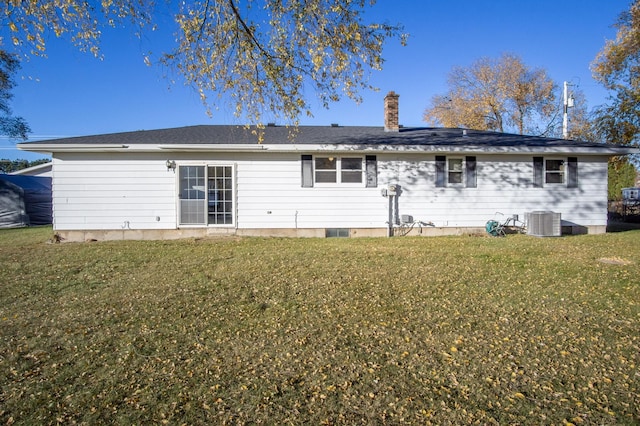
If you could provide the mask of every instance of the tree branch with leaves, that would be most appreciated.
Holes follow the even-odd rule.
[[[265,113],[294,124],[302,114],[312,115],[311,103],[305,94],[305,88],[311,86],[324,107],[345,97],[360,103],[362,90],[374,89],[368,84],[369,73],[382,67],[382,49],[386,39],[397,37],[404,43],[401,26],[364,22],[366,1],[333,0],[247,1],[241,9],[237,0],[224,0],[215,2],[196,3],[199,13],[193,13],[193,7],[178,14],[180,33],[178,46],[161,58],[162,63],[176,69],[186,82],[197,89],[205,105],[211,107],[211,94],[230,93],[235,115],[247,117],[252,122],[259,122]]]
[[[18,59],[5,51],[0,50],[0,134],[5,135],[11,138],[26,140],[27,135],[30,131],[28,124],[23,118],[13,116],[10,102],[13,97],[11,90],[15,86],[14,76],[20,65]]]
[[[46,55],[46,40],[48,36],[67,37],[82,50],[100,55],[99,38],[104,26],[133,25],[138,32],[158,24],[154,18],[159,10],[168,10],[174,15],[177,26],[175,45],[159,57],[159,62],[177,73],[186,84],[196,89],[210,114],[215,109],[229,107],[235,115],[252,123],[260,123],[265,115],[296,125],[301,114],[312,115],[312,102],[306,91],[311,87],[324,107],[343,98],[362,101],[361,91],[375,89],[368,83],[371,72],[381,69],[384,62],[382,55],[383,46],[390,39],[397,39],[403,44],[407,41],[400,25],[367,21],[366,11],[375,4],[375,0],[193,0],[179,3],[144,0],[103,0],[98,4],[81,0],[62,0],[54,2],[27,2],[10,0],[0,4],[0,20],[10,31],[11,46],[1,45],[0,49],[17,49],[23,56]],[[222,99],[230,99],[230,105],[222,103]]]
[[[625,144],[638,144],[640,132],[640,0],[635,0],[627,11],[621,14],[616,25],[617,30],[616,39],[607,41],[603,49],[597,56],[592,65],[592,70],[595,78],[602,83],[604,87],[612,92],[608,104],[598,108],[596,122],[596,127],[607,141]]]

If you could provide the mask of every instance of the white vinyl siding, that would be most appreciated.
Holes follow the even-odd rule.
[[[362,183],[360,186],[329,184],[305,188],[301,186],[301,157],[297,154],[270,154],[267,161],[241,160],[252,155],[243,153],[237,164],[238,218],[238,228],[314,228],[337,227],[346,228],[357,227],[383,228],[386,218],[386,202],[377,188],[365,188]],[[364,157],[360,157],[361,163]]]
[[[134,229],[172,229],[176,227],[175,174],[171,171],[167,171],[165,160],[149,158],[144,155],[66,153],[56,155],[53,160],[53,175],[52,184],[53,194],[54,228],[61,230],[111,230]]]
[[[606,157],[578,157],[579,169],[579,186],[575,188],[559,185],[550,185],[540,188],[533,187],[533,167],[532,156],[522,155],[477,155],[476,171],[477,187],[435,187],[436,168],[434,156],[404,155],[383,157],[378,155],[379,184],[394,183],[401,185],[402,194],[399,198],[399,214],[412,215],[416,220],[431,221],[438,227],[481,227],[499,211],[507,215],[518,214],[522,220],[525,212],[543,210],[561,212],[563,221],[585,226],[606,225],[607,217],[607,166]]]
[[[398,200],[398,215],[412,215],[416,220],[431,221],[438,227],[481,227],[499,211],[506,215],[517,214],[523,219],[525,212],[543,210],[561,212],[563,221],[583,226],[606,225],[607,199],[607,157],[578,156],[579,184],[576,188],[559,185],[548,185],[541,188],[534,188],[533,160],[531,155],[476,155],[473,172],[477,186],[459,185],[452,187],[436,187],[436,156],[432,154],[377,153],[375,187],[367,188],[363,183],[355,185],[326,185],[307,187],[301,186],[302,176],[301,155],[297,153],[162,153],[157,154],[93,153],[84,154],[58,153],[54,159],[53,187],[54,229],[68,230],[176,229],[178,225],[179,171],[167,170],[165,163],[168,157],[179,165],[233,165],[235,180],[235,227],[242,229],[272,228],[277,229],[312,228],[387,228],[389,200],[382,196],[380,189],[397,183],[401,190]]]

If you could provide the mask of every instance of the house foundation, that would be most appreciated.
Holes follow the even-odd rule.
[[[123,240],[170,240],[196,238],[206,238],[231,236],[250,237],[305,238],[347,237],[354,238],[388,237],[388,228],[361,228],[339,229],[320,228],[298,229],[277,228],[251,229],[201,228],[187,228],[185,229],[157,230],[146,229],[132,230],[65,230],[55,231],[56,240],[67,242],[81,242]],[[427,237],[444,236],[476,235],[481,236],[487,235],[485,229],[481,227],[416,227],[406,232],[400,228],[394,229],[393,236],[397,237],[406,236],[423,236]],[[577,231],[571,227],[562,226],[562,235],[591,234],[601,234],[606,233],[606,226],[581,227]]]

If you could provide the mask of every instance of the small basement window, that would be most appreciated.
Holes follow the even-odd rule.
[[[350,230],[345,228],[329,228],[325,230],[325,237],[328,238],[334,238],[338,237],[343,238],[348,238],[350,235]]]

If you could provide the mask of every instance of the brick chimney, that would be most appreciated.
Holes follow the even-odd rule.
[[[399,95],[394,92],[395,91],[391,91],[384,97],[384,130],[387,132],[399,132]]]

